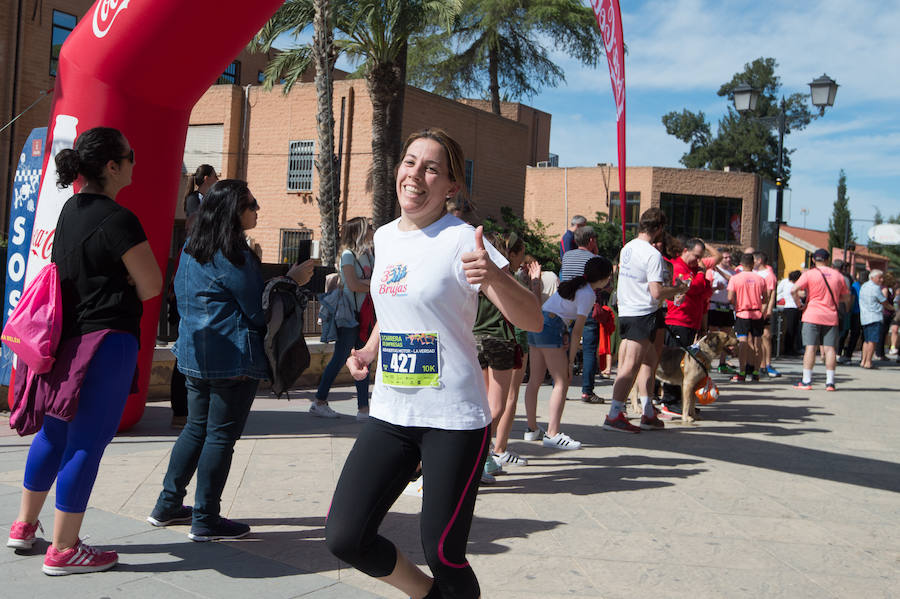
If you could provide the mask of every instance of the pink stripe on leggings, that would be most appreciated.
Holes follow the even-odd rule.
[[[476,463],[463,491],[460,499],[448,524],[442,534],[439,542],[438,551],[438,555],[440,560],[444,565],[455,568],[464,568],[470,566],[467,561],[461,564],[455,564],[450,562],[446,557],[444,551],[444,543],[459,513],[461,506],[474,479],[480,468],[483,468],[483,462],[476,460]],[[483,455],[485,446],[488,441],[490,432],[490,426],[485,428],[483,441],[478,456]]]

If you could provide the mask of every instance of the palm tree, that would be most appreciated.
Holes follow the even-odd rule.
[[[315,155],[315,163],[318,175],[318,191],[317,202],[319,206],[321,234],[321,257],[324,264],[335,264],[338,250],[338,225],[340,182],[336,167],[337,159],[334,152],[333,70],[337,54],[334,46],[332,5],[331,0],[312,0],[300,2],[286,2],[257,35],[252,45],[264,51],[269,51],[276,38],[283,33],[302,31],[306,26],[296,27],[297,22],[307,24],[311,21],[313,26],[313,38],[311,44],[278,54],[266,65],[264,87],[270,90],[276,82],[284,78],[283,94],[288,95],[294,83],[315,63],[315,81],[317,100],[317,133],[319,150]]]
[[[372,147],[373,217],[377,226],[393,219],[396,200],[394,190],[394,169],[402,145],[401,130],[409,37],[423,27],[427,17],[435,27],[442,23],[447,28],[460,9],[462,0],[332,0],[333,25],[342,35],[332,43],[333,52],[345,52],[351,59],[360,63],[360,71],[366,79],[368,93],[373,106],[372,125]],[[313,4],[324,0],[287,0],[256,37],[258,48],[268,49],[279,35],[286,33],[300,34],[308,26],[315,13]],[[284,51],[266,66],[264,83],[269,86],[283,77],[286,90],[303,74],[304,57],[312,52],[308,46]]]
[[[603,55],[602,42],[592,9],[578,0],[463,0],[463,6],[450,31],[434,22],[412,43],[410,82],[449,97],[458,98],[470,93],[480,93],[490,98],[493,113],[500,115],[501,86],[506,90],[505,96],[515,98],[533,96],[542,86],[555,86],[565,80],[564,72],[554,61],[545,47],[547,41],[587,66],[595,67]]]

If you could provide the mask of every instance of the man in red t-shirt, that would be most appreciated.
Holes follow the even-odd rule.
[[[771,364],[772,344],[771,329],[774,324],[775,291],[777,286],[777,279],[773,269],[768,263],[768,258],[765,252],[759,251],[753,253],[754,259],[754,266],[753,271],[765,281],[766,297],[763,304],[762,317],[764,321],[764,327],[759,349],[760,357],[758,366],[760,374],[765,374],[772,378],[780,377],[781,375]]]
[[[715,248],[709,247],[710,256],[704,257],[707,252],[707,247],[701,239],[693,238],[685,242],[680,256],[671,261],[673,276],[672,284],[681,281],[689,282],[690,286],[684,296],[677,302],[668,299],[665,322],[667,330],[666,339],[666,346],[680,348],[693,344],[700,329],[712,288],[705,275],[705,269],[713,267],[721,261],[721,255]],[[680,415],[681,391],[677,385],[663,384],[663,413],[673,416]]]
[[[766,289],[764,280],[753,271],[754,254],[744,253],[741,258],[742,271],[731,277],[727,285],[728,298],[735,310],[735,322],[734,329],[738,342],[739,372],[731,378],[731,382],[744,382],[749,376],[758,381],[758,375],[753,375],[758,355],[759,340],[763,333],[764,321],[762,317]]]
[[[801,335],[805,348],[802,379],[793,386],[798,389],[810,390],[816,350],[819,345],[823,346],[826,363],[826,391],[835,391],[834,377],[836,364],[835,348],[839,340],[839,330],[838,303],[844,304],[845,309],[849,309],[851,295],[840,272],[826,265],[829,258],[827,250],[819,248],[813,254],[815,267],[804,272],[794,285],[791,292],[796,304],[803,309]],[[800,299],[799,293],[802,289],[807,291],[805,303]]]

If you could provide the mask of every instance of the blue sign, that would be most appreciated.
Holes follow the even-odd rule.
[[[6,279],[4,298],[3,325],[17,304],[22,295],[38,197],[46,143],[47,127],[33,129],[20,155],[14,180],[12,201],[10,205]],[[0,384],[8,385],[12,366],[13,353],[4,343],[0,352]]]

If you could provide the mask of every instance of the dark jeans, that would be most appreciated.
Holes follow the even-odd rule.
[[[667,331],[665,343],[666,347],[681,348],[692,345],[696,336],[697,331],[688,327],[673,325],[667,325]],[[663,383],[663,393],[662,402],[668,404],[673,404],[680,405],[682,398],[681,386],[667,383]],[[676,340],[675,336],[679,337]]]
[[[582,375],[582,393],[590,395],[594,390],[594,380],[597,370],[597,354],[599,343],[599,326],[598,322],[588,315],[583,328],[582,337],[582,358],[583,362]]]
[[[795,355],[803,353],[803,349],[800,332],[801,312],[798,308],[785,308],[782,312],[782,316],[784,323],[784,334],[782,350],[782,354],[793,354]]]
[[[322,401],[326,400],[335,379],[351,354],[351,349],[361,349],[365,343],[359,339],[359,326],[347,328],[343,327],[337,327],[337,338],[335,342],[332,358],[324,370],[317,390],[315,395],[317,399]],[[357,393],[357,401],[359,410],[368,407],[368,396],[369,380],[366,378],[355,382]]]
[[[215,525],[219,519],[221,495],[228,477],[235,443],[241,437],[259,382],[255,379],[198,379],[187,376],[188,410],[188,422],[173,447],[162,490],[156,507],[168,514],[180,508],[186,493],[186,487],[196,471],[197,485],[193,510],[193,525]]]
[[[855,351],[858,343],[861,332],[860,313],[850,313],[850,328],[841,339],[842,347],[841,356],[850,359]]]
[[[881,329],[881,333],[880,342],[876,343],[875,351],[875,355],[878,359],[885,360],[885,346],[889,329],[893,319],[893,314],[888,314],[883,316],[883,325]]]
[[[177,359],[174,364],[170,381],[170,402],[173,413],[173,416],[184,417],[188,415],[186,380],[185,375],[178,370]]]

